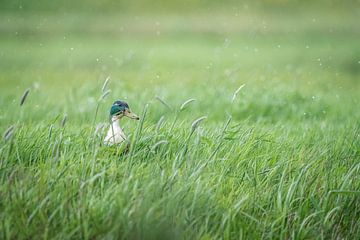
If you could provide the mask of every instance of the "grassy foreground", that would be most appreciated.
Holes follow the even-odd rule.
[[[190,15],[185,18],[177,16],[109,16],[49,15],[41,14],[25,16],[9,13],[1,15],[0,34],[0,131],[4,133],[0,148],[0,239],[97,239],[102,238],[147,239],[356,239],[360,234],[360,156],[359,121],[360,64],[359,29],[354,16],[345,13],[301,16],[270,16],[263,13],[241,12],[240,14]],[[135,113],[142,117],[138,123],[125,118],[122,122],[132,144],[129,154],[118,156],[115,150],[101,145],[105,129],[98,127],[107,123],[109,106],[115,99],[125,99]],[[22,107],[19,100],[27,88],[31,89]],[[107,75],[112,79],[102,92],[102,86]],[[234,97],[234,93],[242,84],[246,84]],[[204,121],[196,121],[203,116],[208,116]],[[104,97],[100,97],[108,90],[112,91]]]

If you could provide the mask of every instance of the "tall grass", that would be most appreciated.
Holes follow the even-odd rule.
[[[2,135],[0,146],[0,239],[286,239],[357,239],[360,234],[360,160],[360,137],[359,85],[354,53],[358,46],[358,33],[351,29],[353,17],[349,15],[333,26],[309,23],[284,17],[282,32],[270,27],[269,33],[256,31],[223,33],[215,26],[202,25],[194,19],[189,31],[180,35],[174,30],[155,37],[144,32],[119,37],[117,32],[107,35],[96,35],[96,24],[91,35],[80,30],[85,26],[71,25],[76,30],[62,41],[66,15],[48,19],[50,26],[57,26],[52,36],[42,35],[33,28],[21,31],[22,36],[0,36],[0,72],[1,89],[0,128]],[[140,117],[140,122],[122,118],[121,125],[129,138],[130,148],[126,154],[121,154],[121,148],[103,146],[104,126],[108,126],[108,112],[113,100],[124,99]],[[136,24],[146,26],[147,22],[139,18]],[[298,32],[287,33],[294,27],[299,25]],[[30,88],[21,99],[22,90]],[[322,67],[317,61],[322,58]]]
[[[177,123],[169,133],[173,123],[165,120],[161,128],[146,120],[148,114],[152,114],[152,108],[145,107],[140,121],[132,138],[131,151],[126,155],[115,155],[99,144],[95,144],[96,151],[92,151],[94,141],[87,141],[94,136],[91,129],[83,129],[81,135],[74,134],[71,128],[71,119],[67,120],[68,130],[64,131],[65,120],[57,127],[52,127],[50,135],[48,126],[19,127],[12,141],[4,141],[1,147],[1,220],[2,238],[105,238],[109,237],[162,239],[173,238],[279,238],[283,239],[334,238],[356,238],[359,233],[359,180],[356,176],[359,171],[359,129],[346,125],[329,128],[325,131],[320,131],[316,125],[307,129],[306,135],[301,135],[303,128],[301,123],[285,135],[281,126],[268,127],[246,121],[241,124],[231,122],[231,117],[220,128],[207,127],[203,116],[192,122]],[[5,139],[11,128],[5,132]],[[346,140],[341,138],[346,133]]]

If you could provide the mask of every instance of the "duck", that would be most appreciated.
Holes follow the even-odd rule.
[[[131,111],[129,106],[127,102],[120,100],[116,100],[112,105],[110,109],[110,125],[105,138],[104,141],[104,145],[111,146],[118,145],[126,141],[128,139],[127,138],[122,128],[121,129],[120,121],[123,117],[127,117],[134,120],[138,120],[141,118]]]

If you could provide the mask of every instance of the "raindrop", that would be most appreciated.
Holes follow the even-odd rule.
[[[40,88],[40,84],[38,82],[34,82],[33,85],[34,89],[39,89]]]
[[[229,47],[229,46],[231,42],[228,38],[225,38],[224,40],[223,47],[225,48]]]

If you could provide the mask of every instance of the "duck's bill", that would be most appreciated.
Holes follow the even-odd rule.
[[[140,116],[138,116],[134,113],[129,110],[128,110],[126,111],[125,111],[124,115],[129,118],[137,120],[141,119],[138,117]]]

